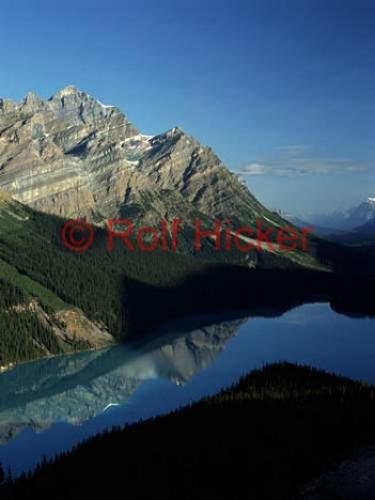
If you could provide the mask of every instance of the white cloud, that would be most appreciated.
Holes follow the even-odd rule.
[[[351,173],[364,171],[368,170],[368,166],[363,163],[355,161],[350,159],[321,157],[304,146],[293,145],[276,148],[271,156],[263,160],[254,160],[238,172],[242,175],[251,176],[257,175],[286,176],[299,176],[309,174]]]
[[[267,173],[266,170],[265,166],[259,163],[251,163],[245,167],[243,171],[240,172],[241,174],[246,175],[263,175]]]

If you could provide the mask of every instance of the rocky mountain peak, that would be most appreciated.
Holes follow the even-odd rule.
[[[69,102],[80,102],[86,105],[90,105],[94,107],[99,107],[103,110],[108,109],[119,109],[115,106],[109,105],[104,104],[100,101],[86,92],[79,89],[73,85],[68,85],[58,91],[52,96],[47,100],[50,102],[58,102],[62,103]]]
[[[44,102],[36,93],[32,92],[28,92],[24,99],[23,98],[22,106],[23,108],[27,108],[32,111],[36,111],[39,109],[43,108],[45,104]]]
[[[177,126],[159,135],[149,136],[140,133],[117,107],[106,105],[74,86],[68,85],[44,102],[35,93],[28,93],[21,106],[16,106],[11,113],[0,114],[0,187],[19,201],[39,210],[58,215],[65,218],[86,217],[98,223],[104,223],[105,219],[121,216],[136,219],[139,224],[156,224],[163,217],[178,215],[193,227],[196,216],[204,220],[231,219],[234,224],[250,224],[264,214],[277,225],[283,221],[266,210],[225,166],[210,148],[201,144]]]
[[[73,85],[69,85],[59,90],[47,100],[51,103],[58,103],[63,105],[69,102],[74,103],[78,103],[83,102],[81,103],[91,104],[92,106],[99,105],[99,102],[93,97],[87,93],[79,89]]]
[[[92,121],[101,116],[107,115],[108,111],[95,99],[88,94],[79,90],[73,86],[67,86],[52,96],[48,102],[48,109],[52,111],[59,119],[63,119],[72,122],[81,122]]]
[[[83,94],[76,86],[72,85],[69,85],[65,87],[56,92],[56,93],[53,97],[52,95],[52,99],[56,97],[56,98],[60,98],[69,95],[76,95]]]

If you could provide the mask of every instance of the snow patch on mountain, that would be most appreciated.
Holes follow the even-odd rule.
[[[109,105],[105,104],[98,100],[96,100],[97,102],[102,108],[106,109],[115,108],[115,106],[113,105]]]

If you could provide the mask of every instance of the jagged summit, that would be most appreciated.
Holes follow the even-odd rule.
[[[44,102],[36,93],[32,92],[28,92],[26,96],[24,98],[20,106],[20,109],[24,112],[37,112],[45,107],[45,103]]]
[[[68,85],[58,91],[46,100],[43,100],[38,94],[33,91],[29,91],[22,100],[18,102],[8,99],[0,98],[0,111],[4,111],[13,113],[21,110],[24,112],[30,111],[32,112],[44,108],[48,111],[53,111],[56,107],[56,103],[60,106],[67,103],[75,103],[77,107],[80,104],[86,107],[96,107],[106,114],[106,110],[121,112],[116,106],[104,104],[86,92],[79,89],[73,85]],[[7,109],[3,106],[7,103]]]
[[[97,99],[86,92],[79,89],[73,85],[68,85],[55,93],[49,100],[58,99],[69,96],[75,96],[82,99],[94,102],[100,106],[105,109],[113,109],[118,107],[111,105],[105,104],[98,99]]]
[[[26,103],[41,103],[43,102],[41,98],[34,92],[33,91],[29,91],[24,98],[23,102]]]
[[[92,105],[98,105],[103,106],[101,102],[92,96],[88,93],[79,89],[73,85],[69,85],[59,90],[47,100],[50,102],[65,100],[78,101],[94,104]]]
[[[164,133],[151,137],[140,133],[117,107],[106,105],[73,85],[68,85],[58,91],[47,101],[43,101],[33,92],[28,93],[20,106],[8,107],[6,113],[0,114],[0,188],[8,192],[18,200],[40,210],[64,216],[85,216],[97,221],[123,214],[132,214],[140,219],[149,219],[170,213],[173,206],[175,214],[182,206],[192,206],[188,213],[197,211],[212,218],[223,215],[244,221],[264,209],[225,167],[211,149],[202,145],[179,127],[174,127]]]
[[[76,94],[80,94],[84,93],[80,91],[76,86],[72,85],[67,85],[67,86],[61,89],[54,94],[55,95],[50,98],[52,99],[55,97],[63,97],[69,95]]]

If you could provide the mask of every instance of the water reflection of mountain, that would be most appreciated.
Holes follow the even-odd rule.
[[[43,429],[49,427],[53,422],[62,421],[77,424],[94,417],[110,405],[117,404],[124,404],[144,380],[155,378],[166,378],[177,384],[182,384],[213,361],[221,351],[229,338],[233,336],[244,320],[234,319],[204,326],[189,325],[190,330],[181,332],[181,324],[170,330],[162,337],[158,336],[136,346],[118,346],[111,349],[43,360],[18,366],[0,376],[0,441],[6,441],[25,428]]]

